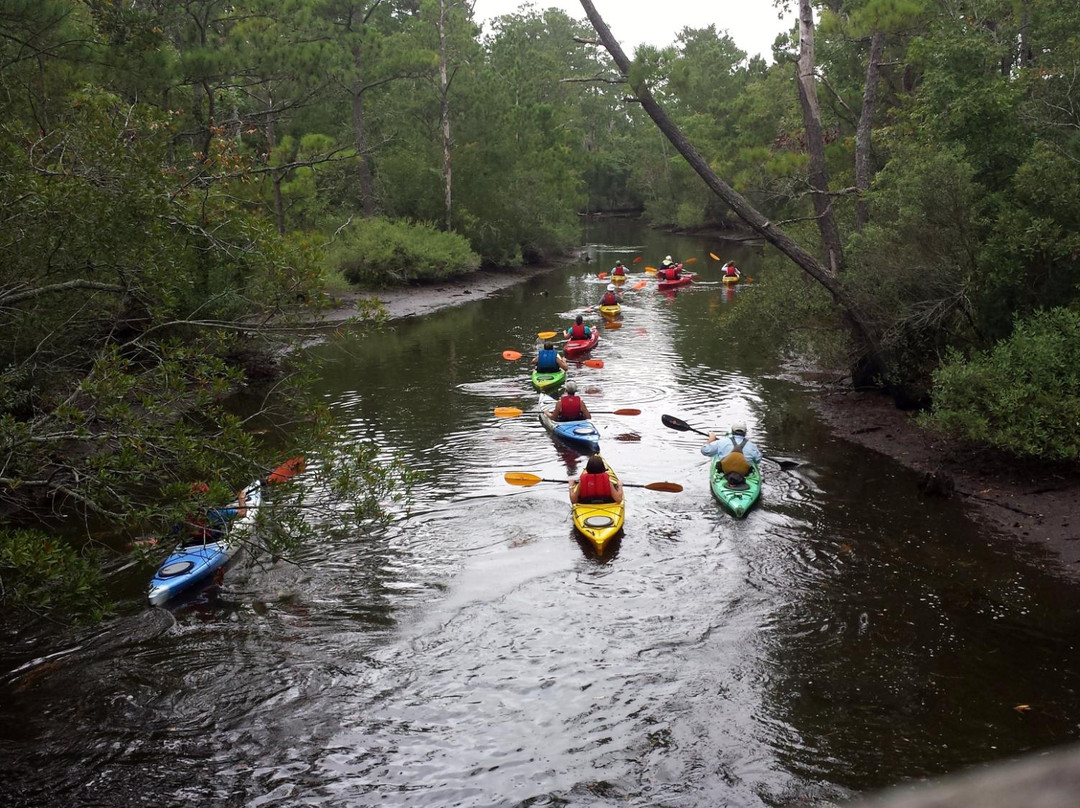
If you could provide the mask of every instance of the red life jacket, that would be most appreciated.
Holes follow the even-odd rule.
[[[560,399],[559,406],[560,413],[559,418],[560,421],[572,421],[583,420],[583,416],[581,408],[581,398],[576,395],[571,395],[567,394]]]
[[[607,472],[596,474],[586,472],[581,474],[578,487],[578,501],[584,503],[592,503],[613,502],[614,498],[610,479]]]
[[[726,267],[726,276],[731,277],[737,276],[738,272],[737,268],[733,266]]]
[[[587,339],[586,328],[585,324],[578,324],[576,323],[571,326],[570,333],[570,339]]]
[[[619,302],[617,297],[615,293],[610,292],[606,292],[601,300],[600,305],[608,306],[615,305]]]
[[[625,276],[625,268],[620,266],[621,267],[616,267],[612,270],[612,274],[616,276]]]

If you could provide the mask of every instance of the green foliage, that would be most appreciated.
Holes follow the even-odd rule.
[[[62,617],[95,618],[103,614],[108,607],[100,598],[101,569],[100,559],[91,553],[78,551],[64,541],[38,531],[0,529],[0,605],[5,611],[20,610],[43,612]]]
[[[479,258],[469,248],[468,242],[458,234],[442,232],[428,224],[397,221],[376,218],[356,222],[341,232],[331,254],[330,262],[350,283],[374,286],[441,280],[473,271],[479,267]]]
[[[1080,459],[1080,312],[1059,308],[1035,313],[1030,319],[1017,320],[1013,334],[989,351],[977,353],[966,360],[958,351],[951,351],[945,364],[934,373],[933,410],[926,422],[954,437],[989,445],[1019,455],[1074,461]]]

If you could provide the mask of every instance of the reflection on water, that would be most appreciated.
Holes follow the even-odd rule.
[[[143,608],[146,575],[134,568],[114,575],[117,596],[128,604],[115,620],[90,629],[9,636],[0,657],[0,755],[14,805],[543,805],[734,806],[805,805],[1075,739],[1080,700],[1073,683],[1078,620],[1076,587],[1041,571],[1035,551],[1004,542],[969,521],[956,503],[922,499],[910,474],[888,460],[831,437],[753,335],[721,334],[711,323],[721,308],[751,301],[754,285],[723,288],[710,248],[762,279],[753,253],[614,227],[592,236],[597,260],[553,272],[486,300],[394,325],[388,332],[318,349],[329,360],[321,393],[353,437],[374,439],[427,473],[410,517],[365,534],[330,533],[288,563],[240,556],[221,584],[173,610]],[[595,354],[605,367],[571,369],[592,409],[641,408],[639,417],[596,416],[603,454],[626,482],[677,481],[681,494],[629,489],[625,535],[601,560],[573,535],[565,485],[508,486],[503,474],[522,470],[560,481],[581,471],[581,457],[553,442],[533,415],[495,419],[495,406],[537,409],[526,366],[539,330],[559,330],[594,301],[603,284],[594,275],[632,253],[648,264],[673,253],[697,256],[702,282],[661,297],[652,286],[626,293],[621,329],[604,331]],[[743,521],[726,517],[711,497],[698,434],[672,432],[659,422],[665,412],[708,432],[743,419],[765,452],[801,460],[794,472],[769,468],[761,501]],[[501,358],[507,348],[526,354],[515,363]]]

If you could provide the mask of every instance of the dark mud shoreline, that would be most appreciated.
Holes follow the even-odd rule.
[[[1014,461],[993,450],[972,448],[945,440],[917,426],[914,414],[896,409],[888,395],[827,388],[818,393],[814,407],[836,435],[893,458],[912,470],[912,483],[926,496],[943,496],[975,506],[974,515],[1002,533],[1045,548],[1060,561],[1061,573],[1080,581],[1080,469],[1075,465]]]

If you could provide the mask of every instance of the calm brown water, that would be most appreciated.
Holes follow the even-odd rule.
[[[1004,541],[970,521],[960,504],[921,498],[910,471],[826,432],[766,346],[718,331],[711,322],[724,306],[753,305],[754,285],[724,290],[709,250],[757,272],[756,255],[730,245],[666,237],[617,223],[588,233],[600,262],[568,267],[487,300],[397,324],[381,335],[318,349],[328,361],[321,392],[353,436],[376,439],[429,473],[410,516],[372,535],[328,535],[289,566],[239,558],[220,589],[173,611],[142,605],[148,570],[118,568],[111,577],[120,614],[94,629],[9,634],[0,653],[0,768],[7,805],[434,806],[808,806],[1077,739],[1080,720],[1076,670],[1080,617],[1076,586],[1048,573],[1033,549]],[[679,495],[630,488],[625,534],[611,555],[599,560],[574,538],[563,486],[509,487],[501,476],[511,470],[558,478],[581,469],[579,457],[556,447],[534,418],[494,419],[496,405],[536,406],[524,365],[500,358],[507,347],[529,353],[537,331],[560,328],[604,290],[592,274],[641,253],[654,267],[667,252],[697,261],[705,282],[666,298],[651,288],[628,295],[620,330],[605,331],[595,355],[606,367],[572,371],[592,409],[641,408],[641,417],[597,416],[604,454],[626,482],[676,481],[686,487]],[[769,469],[763,499],[744,521],[732,520],[710,498],[699,436],[666,430],[660,414],[674,414],[707,431],[743,418],[765,452],[803,462],[793,473]]]

